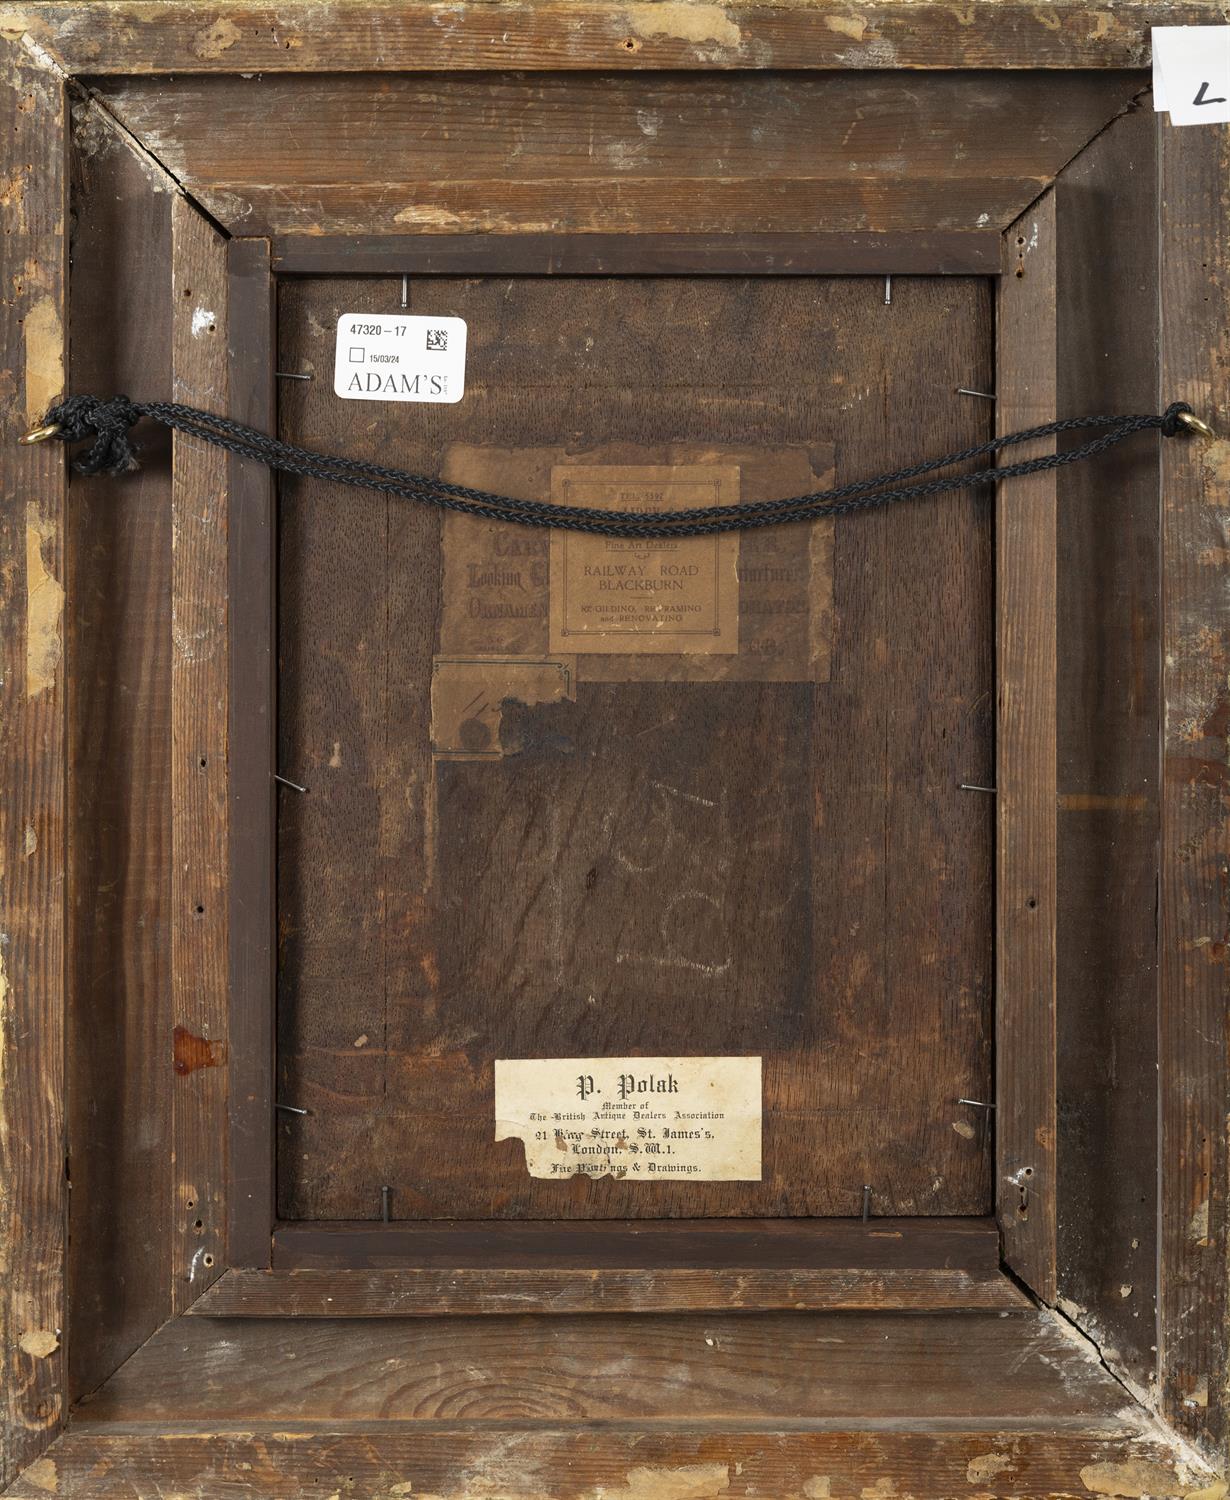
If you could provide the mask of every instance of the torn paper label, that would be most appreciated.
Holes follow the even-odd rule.
[[[1169,112],[1171,123],[1176,126],[1230,122],[1230,26],[1223,25],[1152,27],[1153,82],[1154,110]]]
[[[514,702],[526,707],[575,699],[575,659],[566,658],[551,659],[511,656],[437,656],[433,658],[431,689],[431,725],[433,757],[437,760],[499,760],[508,752],[501,734],[505,706]]]
[[[630,1181],[759,1181],[762,1177],[762,1065],[760,1057],[630,1057],[626,1058],[495,1060],[495,1141],[522,1140],[529,1176],[541,1179],[611,1176]]]

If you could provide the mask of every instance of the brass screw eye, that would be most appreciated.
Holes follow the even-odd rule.
[[[1215,433],[1210,426],[1190,412],[1179,412],[1177,420],[1190,431],[1203,438],[1210,439],[1215,438]]]

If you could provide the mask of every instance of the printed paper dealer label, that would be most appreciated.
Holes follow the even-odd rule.
[[[335,352],[335,395],[348,399],[412,402],[457,403],[464,393],[467,325],[461,318],[400,314],[344,313],[338,319]]]
[[[495,1141],[518,1139],[524,1142],[528,1174],[539,1179],[566,1179],[580,1174],[651,1183],[669,1181],[760,1181],[762,1176],[762,1065],[760,1057],[643,1057],[635,1058],[501,1060],[495,1062]]]
[[[624,538],[555,530],[550,531],[549,649],[552,653],[645,654],[736,654],[739,648],[739,538],[734,532],[691,538]],[[677,510],[738,503],[740,471],[737,467],[712,465],[634,466],[555,466],[551,475],[552,502],[571,507],[608,509],[634,517],[638,511]]]

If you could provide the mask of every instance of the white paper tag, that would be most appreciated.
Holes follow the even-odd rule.
[[[638,1057],[630,1058],[495,1060],[495,1140],[518,1139],[524,1143],[527,1169],[533,1178],[563,1180],[579,1175],[647,1182],[762,1180],[762,1066],[760,1057]]]
[[[1152,27],[1154,111],[1168,111],[1173,126],[1230,122],[1230,25]]]
[[[393,314],[351,313],[338,318],[335,357],[335,394],[341,398],[380,401],[457,403],[464,393],[467,325],[458,317]]]

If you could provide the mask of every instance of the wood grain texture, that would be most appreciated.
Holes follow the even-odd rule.
[[[64,1256],[66,1230],[64,1012],[66,978],[67,672],[63,659],[67,476],[56,444],[19,448],[17,442],[63,389],[65,368],[66,254],[63,232],[67,203],[65,102],[59,80],[33,63],[19,46],[0,46],[0,99],[6,120],[1,175],[6,183],[5,233],[0,240],[0,341],[9,361],[0,398],[0,451],[4,456],[0,518],[0,719],[4,769],[0,813],[0,1146],[0,1488],[37,1455],[60,1427],[66,1407],[63,1332],[65,1319]]]
[[[1091,69],[1141,67],[1147,63],[1149,26],[1201,21],[1221,13],[1206,0],[1182,4],[1129,0],[1098,13],[1070,0],[1039,4],[977,0],[967,7],[880,0],[859,7],[738,3],[694,11],[682,7],[666,11],[651,3],[586,3],[580,0],[490,5],[394,0],[308,0],[278,4],[235,4],[206,14],[177,0],[111,0],[106,7],[45,1],[6,7],[6,31],[31,35],[71,72],[91,74],[260,73],[385,69],[401,73],[428,70],[759,69],[1016,68]]]
[[[1033,1303],[1002,1273],[983,1279],[962,1270],[783,1270],[754,1267],[747,1269],[618,1269],[610,1270],[542,1269],[335,1271],[231,1271],[192,1306],[192,1313],[209,1317],[267,1318],[272,1317],[355,1318],[554,1314],[694,1312],[745,1309],[759,1311],[948,1312],[1033,1310]]]
[[[986,229],[946,233],[910,232],[890,235],[813,232],[768,235],[717,233],[638,234],[634,232],[571,234],[552,233],[446,234],[283,235],[273,240],[273,264],[276,274],[349,275],[546,275],[707,275],[998,274],[1002,257],[1001,233]]]
[[[1224,1457],[1227,1439],[1227,1133],[1228,937],[1230,933],[1230,766],[1228,762],[1230,627],[1226,611],[1230,405],[1230,220],[1227,213],[1230,158],[1226,130],[1176,131],[1159,126],[1161,230],[1162,400],[1185,399],[1221,434],[1213,444],[1167,442],[1162,455],[1163,685],[1165,704],[1162,775],[1160,1030],[1162,1160],[1160,1361],[1163,1409],[1179,1430]]]
[[[68,557],[67,656],[70,666],[69,885],[73,925],[68,1011],[70,1234],[68,1258],[71,1386],[74,1397],[95,1387],[165,1319],[170,1311],[171,1183],[171,1090],[175,1080],[171,1004],[171,444],[164,428],[139,429],[141,469],[122,478],[72,476]],[[171,188],[90,105],[77,114],[73,168],[74,250],[70,288],[72,390],[128,394],[137,400],[160,399],[172,383],[171,268]]]
[[[563,232],[712,233],[955,232],[1005,228],[1078,150],[1144,87],[1140,74],[943,74],[920,89],[907,73],[875,77],[835,72],[813,76],[547,76],[492,78],[345,75],[247,78],[187,77],[124,80],[103,86],[107,105],[209,212],[233,234],[252,235]]]
[[[385,1183],[398,1219],[856,1214],[869,1181],[873,1213],[984,1213],[989,1190],[986,1149],[959,1098],[989,1087],[991,817],[958,783],[986,776],[991,752],[990,509],[976,496],[840,522],[835,532],[833,676],[828,683],[581,682],[576,702],[510,709],[515,752],[495,762],[433,762],[427,687],[442,607],[439,517],[372,493],[348,492],[341,526],[334,493],[313,480],[285,484],[281,562],[281,760],[312,792],[281,799],[280,1097],[313,1113],[279,1122],[282,1218],[377,1218]],[[434,472],[464,442],[517,452],[565,442],[573,456],[614,444],[619,462],[662,462],[682,443],[808,450],[838,437],[841,479],[916,459],[920,431],[937,453],[987,436],[988,407],[954,392],[990,376],[990,302],[985,282],[901,279],[887,308],[879,280],[606,282],[556,278],[437,283],[412,289],[411,308],[463,314],[470,325],[468,394],[459,407],[342,406],[325,380],[338,313],[396,307],[396,282],[290,281],[282,291],[281,360],[319,377],[281,390],[284,437]],[[766,1055],[766,1173],[761,1185],[531,1181],[518,1145],[493,1146],[492,1059],[677,1053]]]
[[[228,1259],[233,1266],[267,1266],[273,1213],[274,1030],[272,1013],[276,979],[275,821],[276,817],[276,692],[275,563],[277,536],[275,487],[271,473],[262,464],[232,456],[228,460],[229,778],[229,935],[230,943]],[[264,432],[275,430],[274,388],[275,298],[267,240],[245,239],[229,243],[228,341],[231,415]]]
[[[1119,1431],[1132,1422],[1122,1388],[1104,1371],[1090,1347],[1075,1344],[1050,1315],[717,1313],[684,1316],[451,1319],[285,1320],[183,1318],[159,1333],[80,1410],[79,1419],[95,1427],[107,1423],[245,1422],[259,1416],[269,1422],[662,1423],[680,1429],[717,1422],[935,1426],[956,1423],[988,1429]]]
[[[1147,433],[1092,463],[1058,472],[1057,893],[1058,1290],[1064,1304],[1096,1340],[1108,1361],[1147,1389],[1156,1368],[1157,964],[1158,725],[1160,718],[1158,441]],[[1155,120],[1141,111],[1119,119],[1064,173],[1056,187],[1058,414],[1161,410],[1158,400]]]
[[[54,1445],[41,1477],[56,1480],[61,1495],[87,1494],[100,1500],[161,1500],[169,1494],[200,1500],[259,1489],[274,1500],[325,1500],[339,1492],[360,1500],[381,1500],[410,1493],[464,1500],[485,1492],[509,1500],[602,1500],[606,1497],[691,1497],[695,1500],[755,1500],[759,1497],[824,1496],[839,1500],[894,1494],[929,1500],[989,1493],[1004,1500],[1088,1494],[1091,1487],[1144,1486],[1158,1500],[1178,1500],[1204,1481],[1155,1436],[981,1430],[905,1431],[816,1426],[811,1430],[754,1431],[718,1424],[701,1431],[663,1431],[636,1425],[620,1430],[468,1429],[456,1423],[429,1432],[422,1424],[321,1432],[245,1422],[234,1429],[126,1433],[80,1427]],[[11,1492],[12,1500],[45,1500],[46,1489],[27,1479]]]
[[[1053,471],[1004,482],[998,492],[996,534],[998,713],[995,786],[998,821],[996,913],[996,1072],[997,1196],[1006,1263],[1046,1302],[1055,1298],[1056,1190],[1056,1048],[1055,989],[1056,868],[1056,489]],[[1007,264],[1000,285],[997,328],[997,431],[1002,434],[1049,421],[1055,416],[1057,366],[1055,201],[1053,191],[1040,200],[1005,236]],[[1023,453],[1045,453],[1049,447],[1039,443]]]
[[[226,1194],[228,968],[227,701],[229,686],[227,638],[227,457],[222,451],[177,433],[172,437],[171,794],[172,818],[171,971],[175,1061],[172,1112],[173,1183],[170,1209],[173,1234],[171,1277],[173,1311],[180,1312],[225,1266]],[[227,411],[227,258],[224,240],[184,198],[172,203],[173,400],[215,411]]]

